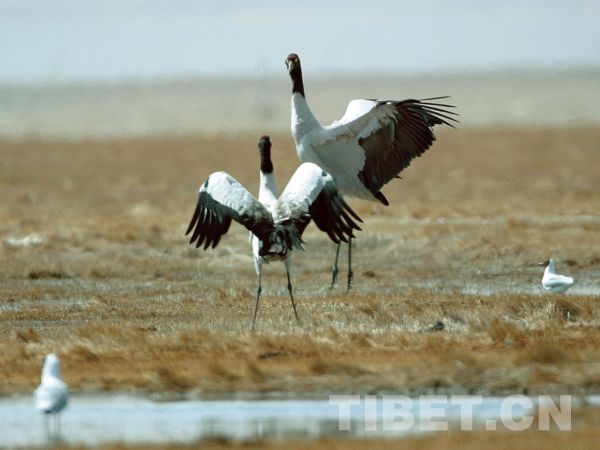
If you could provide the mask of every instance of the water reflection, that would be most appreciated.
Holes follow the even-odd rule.
[[[372,409],[376,418],[374,422],[365,421],[367,408],[364,398],[347,409],[348,426],[346,431],[340,429],[339,404],[331,403],[328,397],[318,400],[246,401],[235,400],[209,401],[156,402],[145,398],[120,394],[105,396],[73,396],[68,409],[63,413],[61,434],[52,436],[50,443],[44,433],[43,418],[35,411],[31,397],[0,399],[0,448],[31,446],[60,442],[70,445],[95,445],[111,442],[134,443],[182,443],[211,438],[244,441],[256,439],[313,438],[321,436],[369,437],[390,436],[396,437],[427,431],[422,427],[423,398],[402,397],[410,406],[415,423],[407,427],[386,428],[383,422],[383,405],[380,397],[373,397]],[[478,397],[482,401],[472,407],[474,429],[482,428],[489,421],[501,418],[503,397]],[[448,402],[442,402],[439,411],[452,430],[460,423],[462,406]],[[512,409],[513,420],[533,412],[525,408]],[[599,404],[599,397],[587,397],[586,403]],[[527,397],[521,396],[532,405],[537,403],[534,398],[530,403]],[[574,407],[582,401],[574,399]]]

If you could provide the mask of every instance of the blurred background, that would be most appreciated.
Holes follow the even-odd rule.
[[[342,115],[348,100],[358,97],[406,98],[451,95],[466,126],[491,124],[540,125],[590,124],[600,121],[600,3],[592,0],[459,1],[428,0],[420,2],[385,0],[282,1],[96,0],[0,0],[0,136],[13,137],[30,135],[67,138],[136,136],[181,133],[202,133],[287,130],[289,123],[289,81],[283,61],[292,50],[301,56],[308,96],[317,116],[326,123]]]

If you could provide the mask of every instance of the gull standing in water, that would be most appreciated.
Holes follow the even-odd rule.
[[[541,282],[544,289],[553,293],[564,293],[574,284],[574,278],[558,274],[557,274],[554,259],[549,259],[539,264],[541,266],[545,266],[544,274]]]
[[[55,431],[58,435],[60,432],[60,412],[66,407],[68,400],[68,385],[62,381],[60,373],[60,363],[58,357],[54,353],[50,353],[45,358],[41,378],[41,382],[34,392],[34,398],[35,408],[45,415],[46,433],[50,431],[48,424],[51,417],[54,417]]]

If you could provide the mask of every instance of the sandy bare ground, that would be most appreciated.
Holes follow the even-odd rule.
[[[301,323],[294,322],[281,265],[267,266],[257,333],[249,333],[255,284],[245,229],[234,225],[216,250],[203,252],[189,246],[183,234],[193,209],[197,187],[211,171],[225,169],[256,191],[258,170],[257,133],[214,137],[191,136],[105,141],[2,141],[0,165],[0,394],[29,393],[37,384],[42,356],[51,350],[61,355],[64,377],[74,391],[131,389],[177,396],[276,396],[374,392],[573,393],[600,392],[600,306],[597,292],[600,273],[600,167],[597,154],[600,132],[597,128],[501,129],[467,129],[440,132],[438,144],[384,191],[393,205],[387,208],[365,202],[350,202],[366,221],[355,248],[355,289],[344,295],[344,262],[339,286],[328,292],[333,245],[311,225],[305,236],[306,251],[295,254],[293,276]],[[578,284],[565,296],[546,295],[538,285],[542,271],[534,264],[551,256],[558,258],[559,269],[577,278]],[[282,187],[297,164],[289,135],[274,135],[274,164]],[[445,323],[443,331],[428,331],[437,320]]]

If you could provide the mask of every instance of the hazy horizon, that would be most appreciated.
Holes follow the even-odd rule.
[[[0,136],[19,138],[30,136],[61,138],[96,138],[225,132],[230,133],[256,132],[269,133],[289,130],[291,85],[287,74],[277,77],[268,76],[249,79],[198,79],[176,82],[158,82],[39,86],[0,86]],[[351,98],[425,98],[434,96],[451,95],[447,102],[456,105],[460,115],[461,127],[499,125],[518,126],[558,126],[600,124],[600,71],[588,72],[571,71],[562,73],[517,73],[415,77],[403,76],[377,76],[321,78],[313,74],[306,77],[306,92],[314,113],[325,125],[342,116],[348,102]]]
[[[289,130],[290,81],[283,61],[291,50],[299,54],[302,60],[307,94],[315,114],[326,124],[341,116],[351,98],[423,98],[448,95],[456,106],[463,126],[508,125],[512,126],[590,124],[600,123],[600,28],[596,23],[600,13],[600,3],[594,1],[534,0],[497,2],[489,0],[426,0],[417,3],[404,0],[271,2],[164,0],[0,0],[0,136],[16,137],[31,136],[66,138],[137,136],[164,134]]]

